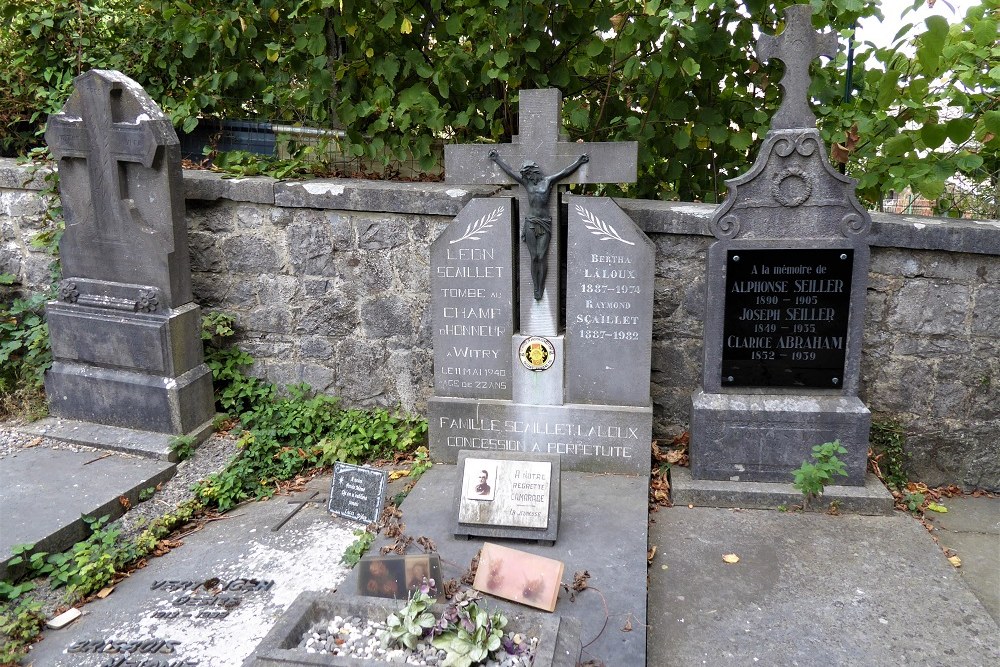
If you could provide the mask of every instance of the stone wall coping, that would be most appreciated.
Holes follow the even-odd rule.
[[[266,177],[226,178],[217,173],[197,170],[184,170],[185,197],[194,200],[211,200],[222,199],[280,206],[396,213],[404,214],[454,216],[471,198],[491,196],[500,190],[492,186],[462,186],[440,183],[371,181],[355,179],[321,179],[305,181],[280,181]],[[892,214],[872,212],[873,225],[869,243],[874,246],[994,255],[1000,255],[1000,220],[974,220]],[[707,225],[717,207],[711,204],[619,198],[614,201],[647,233],[711,236]],[[32,175],[28,167],[10,158],[0,158],[0,189],[44,190],[44,168]]]

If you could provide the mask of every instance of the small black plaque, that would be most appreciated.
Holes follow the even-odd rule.
[[[723,387],[793,387],[839,389],[843,383],[848,331],[854,252],[850,249],[740,249],[727,251],[726,297],[724,316],[721,383]]]
[[[342,517],[368,524],[377,521],[382,512],[387,481],[387,473],[376,469],[337,462],[334,466],[334,470],[329,499],[329,511]]]

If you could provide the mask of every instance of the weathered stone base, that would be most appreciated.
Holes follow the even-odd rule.
[[[757,482],[694,479],[689,468],[673,467],[670,472],[671,500],[676,505],[693,505],[699,507],[718,507],[752,509],[776,509],[803,505],[803,495],[789,483]],[[891,515],[894,511],[894,500],[891,494],[874,475],[868,474],[865,486],[853,486],[831,485],[826,487],[821,497],[810,502],[809,510],[826,511],[833,505],[842,513],[869,515]]]
[[[177,452],[171,447],[175,434],[159,433],[106,425],[82,421],[49,417],[23,426],[16,429],[20,432],[100,449],[111,450],[163,461],[175,462],[179,460]],[[213,431],[213,421],[209,419],[199,426],[183,435],[191,436],[194,440],[194,444],[200,444],[210,436]]]
[[[310,653],[303,650],[294,650],[304,633],[313,625],[336,616],[383,619],[401,608],[402,603],[395,600],[316,592],[307,592],[301,594],[244,663],[244,667],[274,667],[292,665],[356,667],[367,665],[384,665],[383,661]],[[507,629],[540,638],[533,664],[538,667],[575,667],[581,651],[579,622],[554,615],[547,615],[536,612],[524,611],[509,619]],[[437,604],[431,610],[437,615],[443,610],[443,605]]]
[[[159,433],[182,435],[194,433],[215,415],[212,391],[211,371],[203,363],[176,378],[57,361],[46,374],[45,385],[52,415],[58,417]]]
[[[558,406],[538,406],[495,400],[435,397],[428,400],[430,454],[436,462],[456,463],[460,449],[557,454],[561,455],[563,470],[649,475],[650,466],[649,450],[652,434],[652,408],[617,406],[570,404]]]
[[[724,480],[736,482],[792,482],[792,472],[805,461],[811,461],[812,446],[839,439],[849,453],[842,457],[849,476],[836,481],[849,486],[864,486],[871,416],[870,411],[857,397],[730,394],[711,394],[700,391],[692,395],[692,409],[690,445],[691,471],[695,479]]]

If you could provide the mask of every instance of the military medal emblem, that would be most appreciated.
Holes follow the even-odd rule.
[[[523,366],[529,370],[540,371],[550,368],[554,362],[555,351],[550,341],[541,337],[529,337],[523,341],[519,347],[518,356]]]

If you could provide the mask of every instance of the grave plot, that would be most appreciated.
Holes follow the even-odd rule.
[[[838,52],[836,35],[813,33],[808,5],[785,9],[786,27],[779,37],[762,35],[756,51],[763,64],[774,58],[785,63],[782,102],[751,171],[728,182],[728,195],[709,224],[717,240],[709,249],[706,270],[707,295],[702,388],[692,396],[690,455],[694,486],[688,495],[689,477],[680,475],[674,501],[699,503],[734,502],[743,507],[756,506],[751,499],[738,500],[737,488],[720,487],[718,483],[791,483],[794,470],[811,459],[812,447],[837,440],[848,450],[842,457],[848,475],[831,483],[864,488],[871,413],[858,397],[861,352],[868,274],[870,217],[854,196],[854,181],[832,169],[808,103],[809,63],[821,55],[832,57]],[[766,505],[775,489],[760,489]]]
[[[84,616],[61,630],[46,630],[45,639],[33,648],[28,659],[45,667],[124,667],[140,664],[150,667],[236,667],[242,663],[300,593],[309,589],[327,594],[342,583],[348,568],[340,563],[341,556],[355,538],[356,523],[337,518],[326,511],[324,497],[330,480],[320,479],[299,498],[246,504],[183,539],[183,546],[150,561],[149,565],[118,584],[108,598],[91,602],[85,608]],[[318,502],[304,502],[319,491]]]

